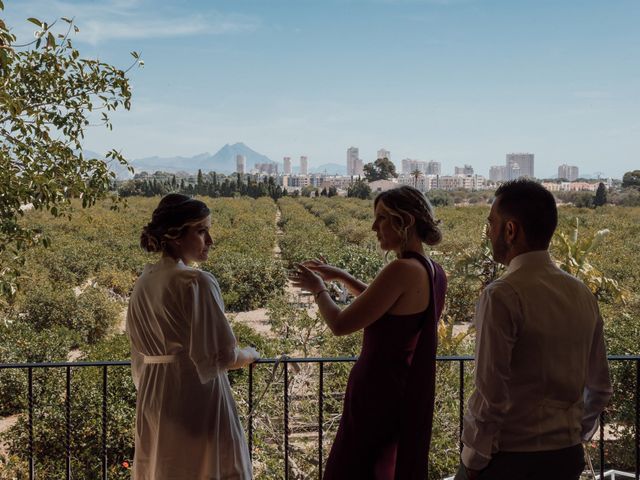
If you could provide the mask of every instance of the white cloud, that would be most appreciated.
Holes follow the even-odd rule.
[[[75,41],[96,45],[112,39],[139,39],[177,37],[195,35],[221,35],[255,31],[260,25],[259,19],[243,15],[229,14],[210,10],[196,13],[175,11],[167,7],[163,8],[150,0],[109,0],[93,3],[83,3],[55,0],[35,0],[16,4],[11,11],[11,21],[19,38],[31,38],[33,26],[23,20],[32,15],[44,21],[51,21],[62,16],[73,18],[80,29],[80,34],[75,37]]]

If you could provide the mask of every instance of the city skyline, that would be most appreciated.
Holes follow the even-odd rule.
[[[469,163],[477,172],[488,176],[489,166],[503,164],[505,152],[535,152],[537,177],[552,178],[561,164],[578,165],[585,174],[619,177],[637,167],[640,150],[639,91],[640,3],[629,0],[566,2],[509,2],[505,0],[330,0],[319,2],[221,0],[214,5],[204,1],[105,0],[99,3],[86,0],[6,0],[3,18],[20,39],[32,40],[34,26],[25,19],[33,16],[49,22],[60,16],[74,17],[81,31],[72,38],[82,53],[125,68],[131,63],[130,50],[140,51],[146,67],[129,72],[133,89],[132,111],[113,114],[113,133],[101,128],[89,128],[84,148],[102,153],[115,147],[132,159],[154,156],[197,155],[229,142],[244,141],[273,160],[307,155],[310,167],[328,163],[343,163],[345,149],[356,144],[365,163],[373,160],[378,149],[391,151],[396,166],[404,158],[440,161],[446,171]],[[339,35],[327,35],[326,25],[330,25]]]

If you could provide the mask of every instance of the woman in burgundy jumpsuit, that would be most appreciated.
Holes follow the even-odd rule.
[[[379,194],[375,201],[375,219],[372,227],[383,250],[396,252],[397,259],[387,264],[368,286],[344,271],[318,260],[304,261],[292,275],[293,284],[313,292],[321,314],[334,334],[343,335],[364,329],[362,351],[349,377],[340,425],[325,468],[324,480],[356,479],[397,480],[425,479],[427,474],[435,389],[435,359],[437,344],[437,324],[443,307],[446,288],[446,277],[443,269],[424,254],[423,243],[434,245],[440,241],[441,234],[431,208],[423,194],[408,185]],[[357,297],[349,306],[341,310],[328,295],[324,281],[340,281]]]

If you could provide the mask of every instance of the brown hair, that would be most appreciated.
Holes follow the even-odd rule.
[[[528,246],[534,249],[547,249],[557,226],[558,218],[556,202],[552,193],[536,181],[524,178],[503,183],[495,192],[495,197],[499,202],[496,209],[502,216],[514,218],[522,225]]]
[[[205,203],[182,194],[172,193],[163,197],[152,215],[152,220],[143,229],[140,236],[140,244],[143,249],[149,252],[164,252],[171,253],[167,241],[179,238],[184,234],[187,227],[194,224],[210,215],[210,211]]]
[[[408,235],[408,230],[411,226],[415,225],[416,232],[421,241],[429,245],[436,245],[442,240],[442,234],[440,228],[438,227],[439,221],[435,219],[433,209],[427,199],[420,191],[413,187],[406,185],[382,192],[375,197],[374,204],[374,209],[381,200],[384,206],[391,216],[393,229],[403,238],[403,251]]]

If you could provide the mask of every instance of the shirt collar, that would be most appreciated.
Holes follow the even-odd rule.
[[[549,250],[535,250],[537,251],[532,251],[521,254],[513,258],[506,269],[505,274],[511,273],[523,267],[544,264],[554,264],[548,251]]]

